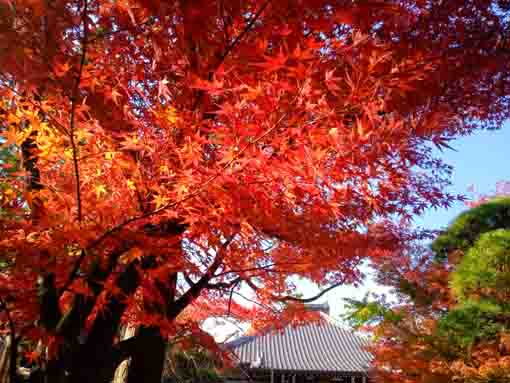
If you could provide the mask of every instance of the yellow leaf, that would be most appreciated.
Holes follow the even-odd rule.
[[[21,121],[21,115],[17,115],[19,114],[17,110],[16,113],[17,114],[8,114],[7,121],[9,124],[13,124],[18,125]]]
[[[165,115],[167,119],[170,123],[174,124],[177,122],[178,118],[176,109],[172,107],[169,107],[167,110]]]
[[[163,206],[167,205],[169,201],[169,198],[165,196],[160,195],[156,195],[154,198],[154,203],[156,204],[156,208],[158,209]]]
[[[8,198],[10,198],[17,195],[16,194],[11,188],[6,188],[3,192],[4,196]]]
[[[129,179],[126,181],[128,189],[131,190],[136,190],[136,188],[135,183],[131,180]]]
[[[87,140],[87,138],[89,135],[85,130],[81,129],[76,132],[76,138],[77,142],[82,142]]]
[[[188,187],[185,185],[181,184],[177,189],[177,194],[179,198],[184,198],[188,192]]]
[[[105,159],[110,160],[112,160],[114,157],[114,152],[106,152],[105,155]]]
[[[107,191],[105,185],[101,184],[99,184],[95,186],[95,191],[97,199],[98,198],[100,198],[100,196],[107,193]]]

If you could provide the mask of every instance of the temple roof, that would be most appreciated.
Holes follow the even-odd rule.
[[[242,364],[247,364],[250,368],[257,369],[288,371],[342,373],[366,373],[373,356],[365,349],[368,344],[367,340],[330,322],[318,322],[295,327],[289,326],[280,331],[267,333],[263,335],[242,337],[225,345],[232,350]]]

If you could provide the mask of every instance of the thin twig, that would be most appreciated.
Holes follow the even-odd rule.
[[[309,261],[306,263],[300,262],[286,262],[282,263],[272,263],[267,265],[250,268],[244,269],[230,270],[222,272],[213,277],[216,278],[235,273],[239,274],[249,272],[255,272],[260,271],[276,273],[289,273],[289,270],[283,270],[271,269],[272,267],[291,266],[306,265],[310,265]]]
[[[83,28],[82,48],[81,57],[79,68],[71,99],[70,126],[70,132],[69,134],[71,142],[73,158],[74,170],[76,182],[77,215],[78,222],[82,222],[82,206],[80,186],[81,185],[78,161],[77,147],[75,142],[74,135],[75,125],[76,103],[78,97],[79,87],[81,80],[86,59],[87,46],[88,30],[87,20],[88,14],[88,0],[84,0],[84,6],[82,18]]]
[[[333,284],[329,286],[315,295],[311,297],[307,298],[300,298],[292,296],[280,296],[272,294],[269,296],[274,300],[280,302],[286,302],[291,301],[303,303],[309,303],[314,301],[318,299],[328,292],[336,288],[345,284],[345,281],[341,281]],[[256,292],[260,289],[248,278],[244,280],[246,284]]]
[[[243,299],[249,302],[259,306],[276,314],[279,314],[279,311],[269,306],[250,298],[249,298],[242,294],[237,291],[234,291],[234,293]]]
[[[276,300],[282,302],[292,301],[296,302],[305,303],[309,303],[314,301],[318,299],[328,292],[336,288],[345,284],[345,281],[341,281],[331,285],[318,293],[318,294],[308,298],[299,298],[291,296],[284,296],[280,297],[276,296],[271,296]]]
[[[250,21],[240,34],[239,34],[225,50],[219,58],[219,62],[216,65],[216,69],[222,64],[224,60],[230,53],[235,47],[244,37],[251,29],[255,23],[259,18],[265,9],[269,4],[271,0],[267,0],[265,2],[251,19]]]
[[[208,74],[208,80],[211,81],[219,67],[221,66],[225,59],[240,42],[244,37],[251,29],[255,23],[259,18],[265,9],[269,4],[271,0],[266,0],[266,1],[255,14],[248,23],[240,34],[226,47],[224,51],[218,58],[218,60],[211,69]],[[204,91],[200,90],[192,107],[192,110],[196,110],[198,106],[201,102],[204,95]]]
[[[236,287],[236,285],[233,285],[230,291],[228,305],[227,316],[230,316],[231,312],[232,297],[233,297],[234,290]]]

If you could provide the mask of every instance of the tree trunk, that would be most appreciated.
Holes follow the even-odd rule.
[[[120,321],[126,307],[126,303],[117,298],[113,297],[106,306],[104,312],[98,315],[94,322],[90,331],[82,342],[84,344],[75,344],[76,353],[72,353],[68,356],[64,354],[63,358],[68,358],[65,364],[70,366],[70,382],[75,383],[107,383],[112,380],[119,361],[114,358],[114,340],[119,332],[120,325]],[[130,264],[127,268],[118,278],[116,283],[122,293],[128,296],[135,292],[139,284],[140,279],[135,264]]]
[[[130,359],[126,359],[120,363],[115,372],[113,383],[126,383],[128,374],[128,368],[130,363]],[[128,326],[123,329],[123,333],[121,339],[121,340],[125,340],[130,338],[135,335],[136,328],[132,326]]]
[[[4,337],[0,344],[0,383],[10,383],[10,367],[11,365],[10,360],[10,356],[11,336],[9,335]]]
[[[138,337],[140,337],[140,346],[133,355],[130,362],[127,383],[161,383],[163,369],[165,358],[166,342],[161,335],[159,329],[154,327],[146,327],[142,326],[139,330]]]

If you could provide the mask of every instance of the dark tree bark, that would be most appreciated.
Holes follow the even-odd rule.
[[[165,358],[166,340],[162,337],[158,328],[141,326],[138,331],[139,346],[132,356],[128,372],[127,383],[161,383],[164,362]]]

